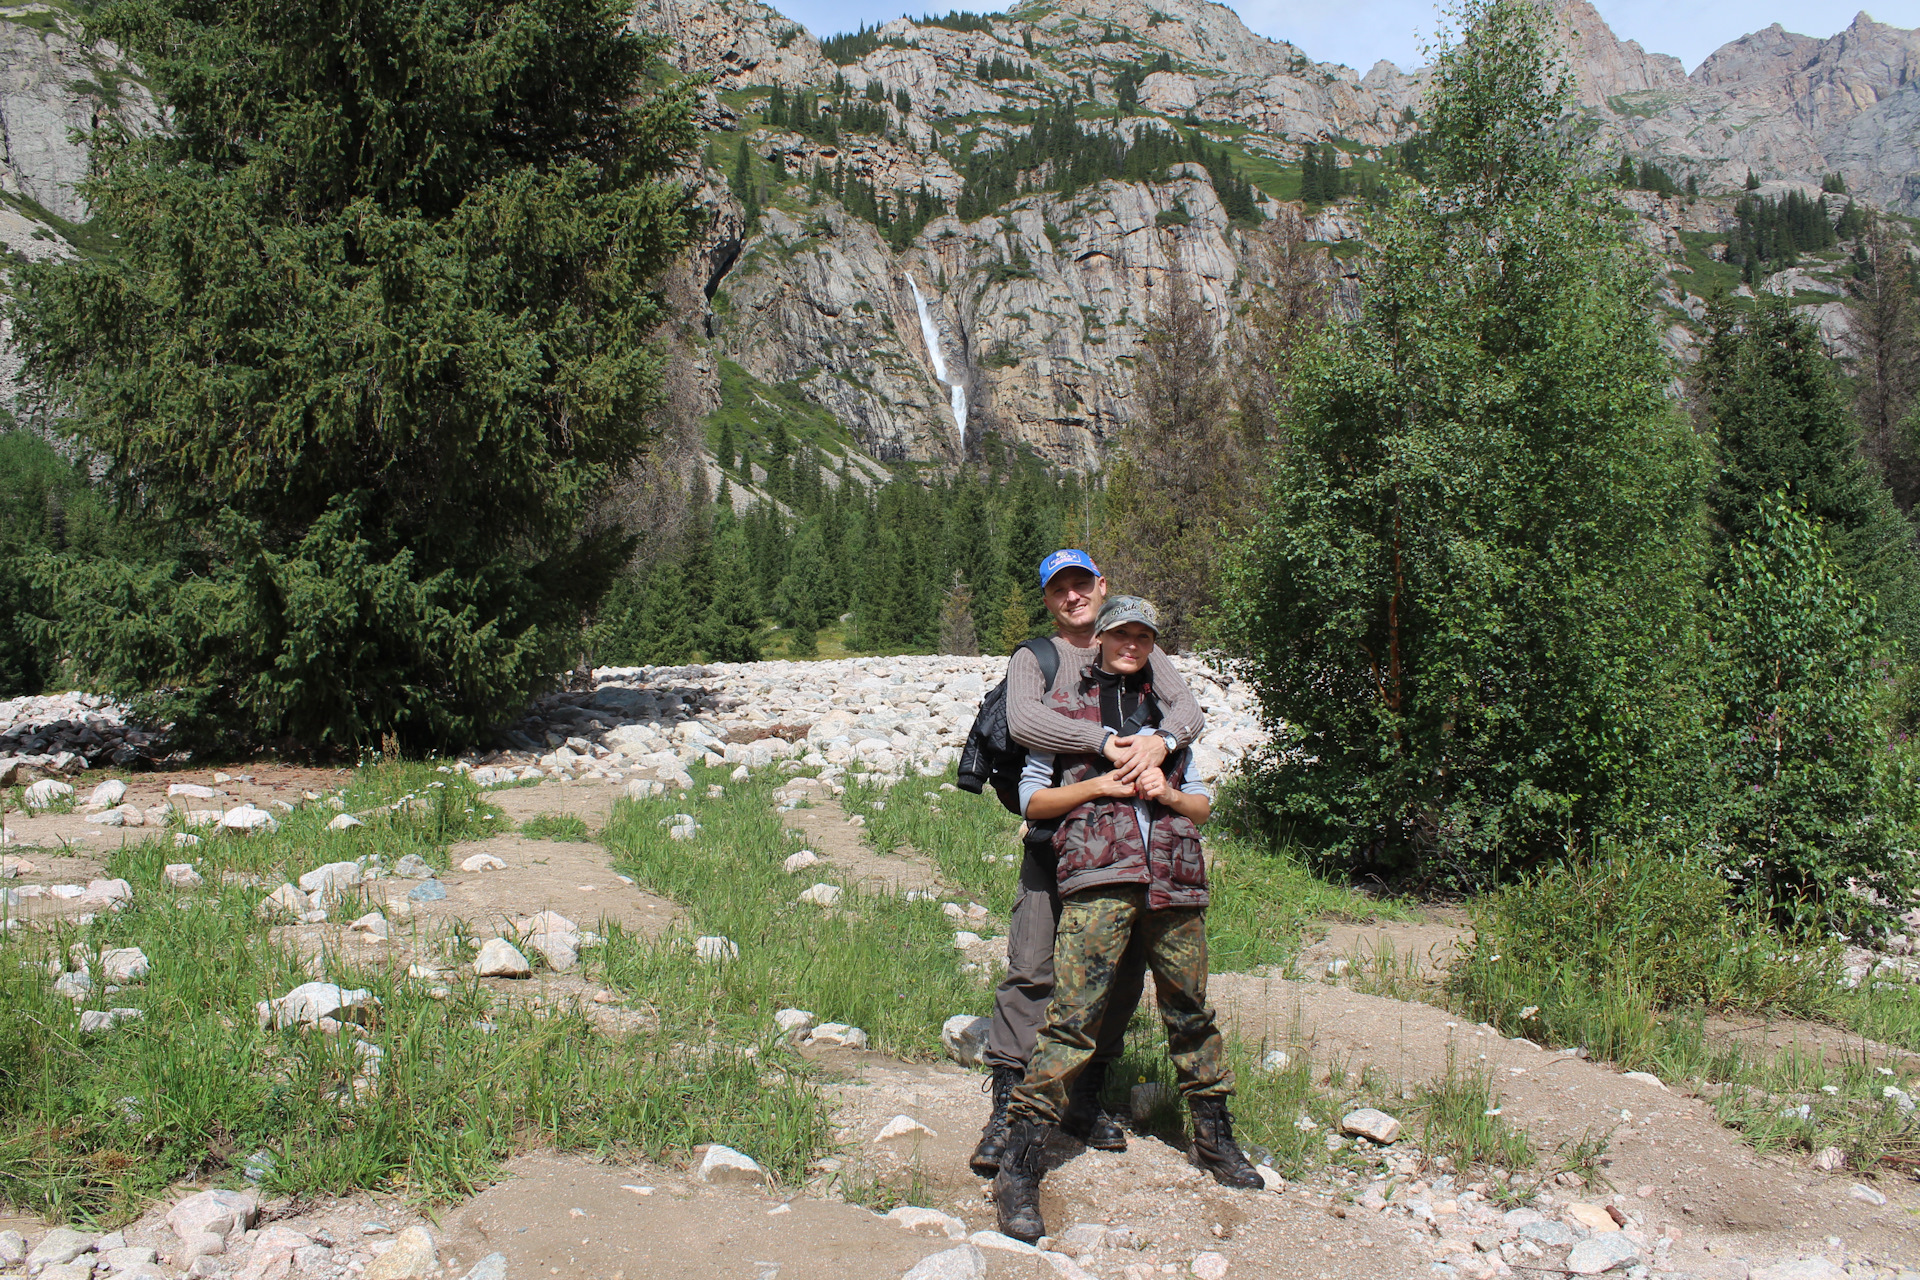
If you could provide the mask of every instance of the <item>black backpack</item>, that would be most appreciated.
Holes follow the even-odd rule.
[[[985,695],[968,735],[958,767],[957,785],[963,790],[980,795],[989,785],[1008,812],[1020,815],[1019,782],[1028,752],[1009,737],[1006,707],[1007,691],[1004,679]],[[1032,652],[1039,664],[1045,688],[1049,693],[1058,673],[1059,655],[1052,639],[1034,639],[1018,647]]]

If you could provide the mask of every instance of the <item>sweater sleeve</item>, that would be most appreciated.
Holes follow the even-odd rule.
[[[1018,785],[1020,806],[1023,817],[1035,794],[1054,785],[1053,776],[1056,757],[1051,753],[1040,751],[1029,751]]]
[[[1006,704],[1009,736],[1022,747],[1062,754],[1099,754],[1107,733],[1098,724],[1057,714],[1045,702],[1046,691],[1038,662],[1029,650],[1022,648],[1014,653],[1008,665]],[[1064,661],[1055,680],[1074,678]]]
[[[1161,720],[1159,730],[1174,736],[1182,749],[1196,741],[1205,727],[1204,716],[1194,696],[1166,654],[1156,647],[1152,655],[1150,670],[1155,689],[1161,696]],[[1009,705],[1011,710],[1013,688],[1009,685]],[[1029,660],[1037,677],[1037,664]]]

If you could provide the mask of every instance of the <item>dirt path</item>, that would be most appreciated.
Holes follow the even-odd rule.
[[[1672,1225],[1681,1231],[1680,1251],[1734,1246],[1745,1254],[1784,1253],[1837,1235],[1884,1258],[1920,1262],[1920,1188],[1882,1179],[1890,1204],[1876,1208],[1850,1196],[1851,1178],[1815,1174],[1796,1162],[1760,1156],[1716,1120],[1707,1102],[1628,1077],[1611,1068],[1511,1041],[1432,1006],[1363,995],[1333,985],[1240,975],[1215,975],[1210,992],[1228,1028],[1247,1040],[1306,1047],[1316,1065],[1337,1058],[1353,1071],[1370,1064],[1392,1082],[1416,1085],[1444,1074],[1450,1061],[1491,1072],[1507,1120],[1526,1128],[1544,1153],[1589,1134],[1613,1132],[1607,1178],[1643,1202],[1655,1231]],[[1703,1252],[1689,1264],[1709,1275],[1719,1263]]]
[[[850,825],[844,809],[831,796],[815,796],[809,799],[809,807],[786,810],[781,814],[784,826],[801,832],[806,844],[849,883],[864,892],[898,895],[917,890],[935,890],[941,886],[931,861],[916,853],[880,853],[864,840],[862,828]]]
[[[1339,970],[1364,970],[1383,966],[1399,971],[1410,965],[1414,976],[1429,977],[1444,969],[1457,956],[1460,942],[1470,931],[1471,923],[1465,912],[1456,907],[1432,906],[1420,908],[1418,920],[1358,923],[1336,922],[1329,925],[1324,936],[1302,948],[1296,965],[1301,976],[1313,978]]]

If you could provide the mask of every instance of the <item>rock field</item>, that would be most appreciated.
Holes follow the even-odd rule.
[[[1415,924],[1341,925],[1302,957],[1312,978],[1217,973],[1212,995],[1230,1032],[1265,1048],[1264,1070],[1306,1057],[1326,1090],[1351,1089],[1364,1072],[1408,1090],[1462,1055],[1498,1075],[1502,1109],[1545,1150],[1597,1129],[1612,1135],[1600,1178],[1562,1176],[1530,1198],[1510,1194],[1497,1171],[1462,1175],[1428,1152],[1419,1112],[1379,1092],[1319,1134],[1345,1161],[1295,1182],[1267,1167],[1265,1192],[1228,1191],[1203,1178],[1147,1123],[1157,1086],[1142,1086],[1130,1151],[1092,1153],[1064,1140],[1051,1152],[1043,1206],[1056,1233],[1035,1250],[996,1234],[992,1204],[965,1162],[984,1112],[977,1018],[956,1015],[942,1031],[951,1061],[911,1064],[877,1052],[830,1008],[766,1010],[770,1025],[822,1069],[837,1145],[800,1186],[774,1186],[751,1152],[704,1146],[673,1167],[533,1151],[511,1162],[494,1187],[431,1214],[385,1195],[290,1203],[258,1191],[191,1184],[110,1234],[0,1217],[0,1280],[330,1280],[747,1277],[757,1280],[1146,1280],[1157,1276],[1388,1280],[1606,1274],[1631,1280],[1920,1280],[1920,1196],[1912,1182],[1758,1153],[1716,1120],[1708,1100],[1641,1075],[1453,1022],[1444,1009],[1354,991],[1345,957],[1392,943],[1443,967],[1466,921],[1443,910]],[[325,981],[324,956],[387,966],[436,992],[465,964],[496,1001],[577,1005],[608,1032],[646,1016],[596,981],[592,954],[609,922],[655,937],[681,919],[679,909],[616,872],[594,834],[622,794],[689,791],[670,833],[697,840],[701,829],[690,765],[791,774],[769,796],[797,846],[785,859],[798,901],[830,911],[845,884],[943,903],[963,969],[1003,964],[1005,919],[945,888],[924,856],[875,848],[838,798],[847,782],[938,775],[956,755],[980,696],[1000,674],[1000,659],[910,657],[596,672],[594,689],[545,698],[505,734],[513,746],[448,764],[480,781],[507,819],[577,816],[588,837],[547,841],[507,832],[451,847],[449,870],[371,856],[290,869],[288,884],[230,875],[283,940],[309,959],[312,981],[262,994],[257,1019],[356,1045],[359,1090],[378,1077],[384,1056],[364,1030],[380,1016],[376,995]],[[5,818],[11,845],[0,868],[12,929],[121,909],[136,890],[104,875],[104,844],[149,837],[164,823],[178,851],[162,876],[170,892],[199,887],[198,841],[241,838],[298,805],[336,806],[335,822],[362,820],[337,804],[343,773],[260,766],[250,773],[131,772],[77,787]],[[138,1022],[151,945],[57,956],[49,974],[82,1012],[80,1034],[109,1037]],[[1210,721],[1200,754],[1207,773],[1228,771],[1263,742],[1245,687],[1180,659]],[[14,715],[94,714],[101,742],[126,739],[117,708],[67,698]],[[845,1202],[850,1191],[877,1184],[911,1188],[911,1203],[882,1215]],[[722,960],[753,940],[697,937],[687,962]],[[476,940],[478,958],[456,958],[446,940],[456,931]],[[261,1152],[240,1173],[262,1175],[273,1158]]]
[[[771,662],[662,668],[599,669],[594,692],[557,695],[544,700],[503,736],[515,748],[470,760],[482,782],[562,776],[580,780],[619,780],[638,770],[683,789],[693,784],[684,767],[694,761],[759,769],[782,759],[821,769],[820,778],[896,779],[911,771],[933,777],[957,759],[981,697],[1004,675],[1005,658],[905,656],[805,663]],[[1173,659],[1207,715],[1208,726],[1194,755],[1201,775],[1210,779],[1231,768],[1265,741],[1247,687],[1191,658]]]

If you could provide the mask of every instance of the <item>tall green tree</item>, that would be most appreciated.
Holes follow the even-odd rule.
[[[715,572],[710,600],[698,632],[699,647],[709,662],[757,662],[762,656],[759,646],[760,616],[755,605],[751,574],[747,564],[744,538],[737,526],[715,540],[712,551]]]
[[[1884,657],[1877,609],[1857,586],[1803,504],[1783,492],[1758,497],[1737,540],[1729,546],[1715,609],[1712,691],[1721,716],[1716,782],[1719,800],[1708,846],[1728,878],[1777,912],[1851,931],[1867,917],[1896,915],[1917,884],[1910,846],[1915,778],[1901,775],[1902,756],[1885,750],[1887,735],[1875,717]]]
[[[649,89],[647,70],[661,43],[628,31],[623,7],[565,0],[230,0],[129,0],[90,11],[89,28],[139,59],[169,114],[169,128],[142,137],[97,130],[87,196],[115,251],[21,267],[8,315],[39,400],[101,462],[124,509],[162,528],[193,533],[178,555],[144,564],[55,559],[42,572],[78,660],[122,687],[177,689],[167,710],[184,736],[276,739],[343,748],[393,735],[412,744],[467,742],[568,664],[581,617],[627,560],[629,537],[592,516],[616,474],[648,446],[662,360],[646,339],[663,317],[653,281],[690,237],[689,197],[673,172],[693,142],[690,89]]]
[[[795,643],[811,646],[818,630],[829,618],[831,581],[821,520],[806,521],[795,538],[788,559],[788,567],[776,594],[776,614],[784,625],[793,630]]]
[[[1839,564],[1860,590],[1876,602],[1887,630],[1911,646],[1920,642],[1920,556],[1916,556],[1914,529],[1860,452],[1860,432],[1814,328],[1804,319],[1777,305],[1742,313],[1720,306],[1711,317],[1710,335],[1694,374],[1697,406],[1712,435],[1718,466],[1707,494],[1718,543],[1724,550],[1760,534],[1766,506],[1782,491],[1819,527]]]
[[[1276,764],[1253,778],[1252,795],[1303,841],[1368,864],[1477,883],[1655,810],[1671,783],[1672,742],[1697,740],[1687,677],[1699,644],[1692,625],[1700,572],[1700,451],[1664,396],[1669,369],[1652,321],[1651,265],[1619,236],[1613,214],[1558,131],[1570,86],[1541,9],[1529,0],[1464,0],[1456,12],[1461,38],[1440,51],[1425,112],[1430,186],[1398,195],[1371,231],[1377,251],[1361,325],[1325,334],[1298,361],[1267,512],[1230,565],[1226,624],[1272,724],[1283,724],[1313,762]]]

